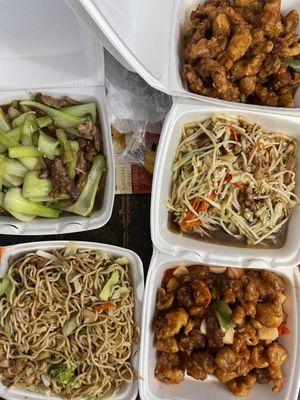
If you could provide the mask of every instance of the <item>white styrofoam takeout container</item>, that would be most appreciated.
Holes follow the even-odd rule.
[[[180,257],[159,253],[155,251],[152,258],[145,289],[143,312],[142,332],[140,348],[140,374],[143,378],[139,383],[139,392],[142,400],[192,400],[196,399],[227,400],[237,399],[226,386],[210,375],[207,380],[202,382],[185,375],[184,381],[177,385],[165,385],[155,378],[154,373],[156,362],[156,351],[153,324],[155,312],[155,302],[157,289],[161,287],[164,271],[170,268],[180,265],[189,265],[198,264],[197,260],[189,255],[185,255]],[[288,350],[288,357],[283,367],[284,388],[276,393],[272,393],[272,384],[256,384],[247,399],[252,400],[264,399],[269,400],[297,400],[300,384],[299,376],[300,348],[299,333],[300,327],[299,312],[300,290],[300,274],[298,268],[289,269],[277,267],[276,273],[284,278],[287,284],[287,299],[283,306],[287,316],[287,325],[291,332],[290,334],[279,338],[279,342]]]
[[[80,241],[75,241],[82,248],[103,251],[113,256],[120,257],[127,257],[130,263],[132,283],[134,288],[135,304],[135,322],[140,328],[142,321],[142,309],[144,290],[144,275],[142,262],[138,255],[132,251],[127,249],[105,244]],[[67,241],[47,241],[43,242],[36,242],[20,244],[4,247],[2,249],[0,260],[0,277],[4,276],[8,269],[8,260],[11,255],[15,260],[29,252],[34,252],[38,250],[51,251],[55,249],[63,249],[69,242]],[[61,399],[60,397],[43,395],[29,391],[12,388],[8,389],[0,382],[0,397],[7,400],[26,400],[30,399],[43,400],[57,400]],[[118,394],[110,399],[114,400],[135,400],[138,392],[138,381],[123,384]],[[138,355],[139,346],[134,346],[132,352],[132,364],[135,370],[138,371],[139,365],[139,353]]]
[[[103,48],[94,38],[89,31],[62,0],[30,0],[24,1],[12,0],[8,1],[0,0],[1,16],[0,37],[0,104],[5,104],[16,98],[23,99],[28,98],[29,92],[41,91],[47,95],[60,96],[68,95],[82,102],[96,101],[101,123],[104,151],[107,158],[107,173],[102,204],[89,219],[71,214],[55,219],[37,218],[29,223],[23,223],[11,216],[1,216],[0,223],[0,234],[42,235],[74,232],[98,228],[104,225],[110,218],[114,200],[114,163],[110,130],[107,119],[106,100],[104,84],[104,61]]]
[[[245,267],[270,267],[274,268],[281,267],[293,267],[300,263],[300,242],[298,236],[300,221],[300,207],[295,207],[289,220],[286,243],[280,248],[271,249],[265,248],[235,247],[202,241],[201,238],[183,236],[170,230],[168,226],[168,211],[165,204],[171,192],[172,180],[172,165],[178,145],[181,141],[183,124],[195,121],[201,121],[209,117],[212,113],[217,112],[245,117],[263,126],[266,131],[274,131],[287,134],[295,138],[300,142],[300,118],[282,116],[260,112],[247,111],[240,109],[232,109],[196,102],[176,100],[165,121],[157,153],[154,173],[151,208],[151,234],[154,245],[159,251],[180,257],[186,253],[197,258],[199,263],[214,265]],[[300,197],[300,146],[298,145],[297,153],[296,178],[296,194]]]
[[[188,91],[185,83],[181,77],[182,61],[181,40],[184,27],[191,11],[199,4],[205,0],[86,0],[65,0],[74,10],[99,37],[106,38],[105,45],[111,53],[117,57],[124,65],[128,64],[137,72],[152,86],[171,95],[195,99],[229,107],[237,107],[244,110],[262,110],[266,112],[273,112],[283,114],[299,114],[300,108],[300,88],[296,96],[296,104],[297,108],[291,109],[261,106],[230,102],[211,98],[195,94]],[[282,0],[282,12],[285,13],[292,9],[296,9],[300,14],[300,2],[296,0]],[[300,34],[300,24],[296,30]]]

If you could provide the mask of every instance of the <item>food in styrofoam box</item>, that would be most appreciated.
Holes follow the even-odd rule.
[[[100,190],[100,182],[103,174],[102,187],[104,183],[106,166],[106,159],[103,153],[102,136],[96,103],[90,103],[84,104],[68,96],[57,98],[38,93],[27,100],[14,100],[9,104],[0,107],[0,202],[1,210],[24,222],[30,222],[37,216],[47,218],[58,218],[62,212],[77,214],[86,217],[90,216],[94,209],[96,197]]]
[[[293,147],[299,139],[300,120],[297,118],[240,110],[205,105],[194,102],[186,102],[177,100],[165,121],[157,154],[153,185],[151,211],[152,241],[162,251],[171,253],[175,251],[177,255],[182,251],[192,251],[199,255],[201,261],[209,264],[229,266],[234,264],[243,267],[247,266],[288,267],[295,266],[299,261],[299,242],[296,238],[300,217],[300,208],[296,206],[299,195],[299,182],[300,178],[298,168],[299,146]],[[281,186],[281,175],[287,172],[286,158],[273,179],[268,175],[259,180],[254,178],[254,172],[258,169],[261,158],[269,153],[266,149],[258,153],[258,161],[251,165],[253,169],[246,173],[244,164],[249,156],[255,140],[255,133],[250,140],[243,163],[239,164],[243,154],[233,155],[234,133],[230,131],[231,121],[241,121],[239,141],[246,132],[247,124],[257,131],[258,142],[272,133],[283,139],[282,144],[288,143],[292,144],[294,154],[291,154],[289,167],[295,170],[290,172],[293,182],[289,189],[283,182],[283,187],[291,197],[275,191]],[[201,137],[210,141],[209,134],[216,143],[211,146],[216,147],[213,158],[208,153],[205,157],[207,174],[202,174],[202,169],[197,167],[204,161],[196,155],[202,142],[194,141],[191,147],[195,146],[193,161],[194,168],[189,158],[185,159],[177,150],[182,141],[184,127],[192,127],[199,122],[208,120],[213,117],[218,124],[223,125],[215,115],[224,116],[224,130],[218,131],[221,138],[224,133],[230,146],[218,153],[219,138],[209,130]],[[270,193],[275,204],[282,195],[289,211],[285,216],[289,216],[288,223],[282,219],[283,230],[277,225],[279,235],[274,234],[271,227],[272,222],[267,218],[263,229],[253,233],[261,236],[249,241],[250,230],[244,230],[245,225],[250,228],[256,224],[255,215],[251,207],[269,203]],[[210,237],[186,230],[179,230],[178,225],[181,215],[191,212],[195,217],[189,218],[196,229],[204,231],[207,227],[205,217],[209,217],[211,231],[205,231]],[[200,200],[198,213],[194,214],[192,206],[190,210],[183,202],[181,207],[173,202],[177,189],[183,201],[196,197],[199,189],[205,190],[199,195],[204,197],[203,208]],[[267,184],[267,192],[259,198],[243,198],[247,186],[250,191],[255,190],[257,183]],[[242,219],[236,228],[228,220],[226,216],[231,209],[240,216],[238,209],[239,204],[244,207]],[[226,205],[218,192],[221,184],[221,189],[233,190],[238,196],[236,205],[234,199]],[[213,159],[223,166],[219,170],[224,179],[214,175],[215,168],[208,167]],[[246,182],[229,182],[235,173],[247,176]],[[176,157],[189,162],[174,172],[174,166],[179,165]],[[215,200],[207,198],[213,193],[208,191],[213,187],[218,191],[212,197],[218,196]],[[197,180],[200,176],[204,179],[205,185],[197,187]],[[178,213],[178,219],[170,218],[169,211]],[[266,235],[273,236],[275,242],[264,240]],[[280,157],[285,157],[283,153],[271,150]],[[273,166],[269,166],[268,174],[272,174]],[[261,238],[263,243],[253,244]],[[226,178],[226,173],[230,168],[231,172]],[[250,154],[253,156],[258,149],[257,148]],[[263,165],[268,166],[267,157]],[[225,252],[223,246],[230,246]],[[186,154],[189,149],[187,140]],[[220,214],[221,205],[225,206]],[[269,188],[269,182],[275,190]],[[182,189],[178,186],[181,181]],[[208,196],[203,195],[207,190]],[[281,211],[277,205],[277,212]],[[231,164],[234,159],[237,163]],[[211,211],[216,207],[215,213]]]
[[[280,247],[284,245],[289,219],[295,206],[300,202],[294,191],[296,183],[295,171],[296,163],[297,141],[284,132],[270,131],[252,121],[227,114],[215,113],[205,120],[193,122],[183,125],[181,141],[177,149],[172,168],[173,174],[171,194],[167,205],[173,226],[183,233],[208,240],[214,240],[218,243],[239,243],[251,246],[263,246]]]
[[[180,266],[166,270],[156,297],[156,314],[154,318],[154,330],[156,339],[157,359],[154,373],[156,378],[164,384],[180,384],[184,379],[185,374],[199,381],[204,381],[212,374],[233,393],[237,396],[248,396],[255,384],[265,384],[272,382],[272,392],[279,392],[284,386],[282,367],[288,356],[286,349],[278,343],[279,336],[290,334],[286,324],[286,315],[283,310],[286,297],[286,281],[276,274],[265,270],[260,271],[228,268],[222,273],[216,273],[206,265]]]
[[[144,316],[140,363],[140,373],[144,380],[140,384],[140,394],[142,399],[150,398],[156,400],[161,398],[191,400],[197,397],[205,399],[209,396],[223,400],[234,398],[233,394],[237,396],[245,396],[252,400],[259,398],[274,399],[297,399],[299,386],[297,370],[294,363],[299,359],[299,350],[297,346],[297,338],[299,326],[297,311],[295,280],[296,271],[281,269],[275,273],[268,270],[241,269],[232,267],[217,271],[215,266],[196,264],[185,259],[176,261],[176,257],[158,255],[151,266],[145,295],[147,299],[144,307],[147,311]]]
[[[291,9],[287,12],[281,9],[281,0],[253,1],[236,0],[232,2],[225,0],[209,0],[199,3],[191,13],[185,28],[183,42],[183,75],[190,91],[202,95],[230,101],[248,103],[276,107],[295,107],[294,97],[297,89],[300,84],[300,38],[297,31],[299,20],[297,10]]]
[[[34,393],[40,397],[54,395],[64,398],[84,397],[90,399],[101,399],[108,396],[122,396],[122,392],[134,398],[132,383],[136,378],[135,347],[139,341],[139,310],[141,298],[142,268],[140,261],[133,253],[109,246],[95,245],[91,243],[68,243],[64,245],[59,242],[53,242],[53,247],[35,245],[39,249],[23,246],[22,254],[18,254],[18,246],[3,263],[0,290],[0,306],[3,317],[0,322],[1,350],[1,381],[4,386],[19,392],[26,391]]]

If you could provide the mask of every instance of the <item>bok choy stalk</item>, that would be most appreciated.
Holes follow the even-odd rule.
[[[15,212],[11,210],[4,206],[5,193],[1,192],[0,193],[0,206],[12,215],[17,219],[23,222],[29,222],[33,220],[35,216],[35,215],[26,214],[18,213],[20,212]]]
[[[40,202],[52,202],[62,200],[67,200],[71,198],[66,192],[56,197],[49,196],[49,194],[52,190],[52,183],[50,179],[43,179],[39,178],[39,171],[29,171],[26,175],[23,182],[22,192],[22,196],[26,199],[33,203]]]
[[[6,119],[3,109],[0,106],[0,129],[4,131],[4,132],[8,132],[11,128],[9,123]]]
[[[13,120],[18,117],[21,113],[18,109],[18,102],[19,101],[15,100],[10,105],[7,112],[10,119]]]
[[[33,144],[33,134],[35,130],[35,124],[36,120],[35,116],[31,116],[26,118],[23,124],[22,135],[21,141],[22,145],[21,148],[24,148],[28,146],[32,146]],[[37,168],[39,164],[39,158],[38,158],[41,154],[41,153],[33,155],[30,155],[30,151],[28,147],[28,151],[27,155],[22,155],[18,157],[22,163],[30,169],[33,170]],[[32,148],[31,151],[33,151]]]
[[[4,201],[4,205],[5,209],[20,213],[32,215],[36,215],[41,217],[52,218],[57,218],[59,215],[59,211],[45,206],[37,203],[33,203],[22,197],[22,193],[20,188],[11,188],[6,193]]]
[[[68,165],[68,174],[69,178],[73,180],[75,178],[75,174],[76,170],[75,171],[77,160],[79,147],[79,143],[76,141],[70,141],[70,145],[72,153],[73,158],[71,162]]]
[[[96,195],[99,182],[101,178],[102,174],[106,167],[106,158],[102,155],[98,155],[93,160],[91,169],[88,175],[87,181],[79,197],[76,202],[72,205],[66,208],[65,211],[71,212],[85,217],[90,215],[93,209]]]
[[[36,114],[34,111],[30,111],[22,114],[13,120],[12,124],[13,128],[15,128],[24,124],[25,120],[27,119],[31,121],[35,120],[36,118]]]
[[[110,297],[113,286],[117,284],[119,280],[120,276],[119,275],[119,271],[115,270],[117,271],[112,272],[109,277],[108,277],[104,286],[100,293],[99,297],[101,301],[107,301]]]
[[[32,146],[18,146],[16,147],[10,147],[9,150],[9,157],[13,159],[16,158],[21,158],[38,157],[42,155],[43,154],[39,151],[38,147]]]
[[[28,171],[24,179],[22,191],[22,195],[25,199],[44,196],[42,197],[48,197],[52,189],[52,184],[50,180],[51,179],[40,179],[39,176],[39,172],[37,171]]]
[[[21,101],[20,104],[24,105],[44,111],[50,118],[52,118],[54,125],[58,128],[77,128],[79,124],[87,122],[85,117],[79,117],[71,115],[59,110],[45,105],[38,102],[26,100],[27,101]]]
[[[73,155],[71,147],[69,142],[64,131],[61,129],[57,129],[56,132],[57,137],[60,143],[61,148],[63,156],[63,163],[66,164],[67,164],[73,161]]]
[[[45,157],[51,160],[54,160],[56,155],[57,150],[60,143],[56,140],[42,132],[41,131],[38,140],[38,148]]]
[[[97,110],[96,103],[86,103],[88,104],[83,104],[71,106],[67,106],[60,109],[61,111],[74,116],[81,117],[85,117],[86,115],[90,115],[94,124],[96,124],[97,116]]]
[[[2,155],[0,155],[0,167],[1,171],[0,173],[5,181],[9,183],[13,186],[19,186],[22,184],[24,176],[25,176],[27,172],[27,168],[20,163],[19,161],[15,160],[5,157]]]

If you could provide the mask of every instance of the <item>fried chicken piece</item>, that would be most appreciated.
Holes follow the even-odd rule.
[[[235,0],[235,5],[238,7],[242,7],[249,8],[253,10],[260,11],[262,10],[262,8],[261,4],[259,0]]]
[[[246,315],[244,309],[239,305],[237,305],[233,310],[232,319],[233,323],[238,326],[243,326],[245,323],[245,319]]]
[[[300,39],[298,35],[294,33],[288,33],[288,34],[282,37],[278,38],[274,50],[278,56],[287,58],[296,57],[300,55]]]
[[[270,86],[272,90],[277,91],[281,89],[282,88],[284,88],[289,85],[292,81],[291,76],[286,65],[282,63],[277,73],[274,75]]]
[[[242,377],[235,378],[237,379],[232,380],[228,383],[228,387],[233,394],[237,396],[246,397],[249,395],[256,381],[256,377],[250,374],[247,375]]]
[[[157,339],[164,339],[169,338],[179,333],[180,329],[186,325],[188,321],[188,315],[184,309],[180,309],[167,313],[163,318],[156,321],[154,325]]]
[[[249,7],[235,7],[235,10],[253,27],[256,28],[260,26],[260,16],[258,11]]]
[[[207,334],[208,347],[213,347],[220,348],[224,346],[223,337],[224,339],[224,333],[222,330],[215,314],[215,312],[209,310],[207,314],[206,313]]]
[[[199,351],[195,351],[192,355],[186,362],[187,374],[195,379],[203,381],[203,380],[207,379],[207,374],[213,374],[213,373],[215,369],[215,365],[213,356],[207,351],[203,352]]]
[[[188,309],[193,305],[194,301],[191,291],[190,287],[188,286],[184,286],[180,288],[177,294],[177,302],[182,306],[187,308]]]
[[[250,31],[250,27],[246,20],[232,7],[226,7],[223,11],[227,16],[230,22],[231,26],[231,28],[235,33],[241,31],[245,29]]]
[[[253,94],[255,90],[256,84],[256,76],[249,76],[242,78],[239,85],[240,90],[244,95],[249,96]]]
[[[180,359],[178,354],[174,354],[162,352],[158,356],[154,374],[157,379],[166,384],[178,384],[183,381],[184,375],[184,371],[181,365]]]
[[[219,13],[213,21],[212,28],[212,32],[214,37],[225,36],[225,37],[229,37],[230,35],[230,24],[227,16],[223,13]]]
[[[167,293],[165,289],[163,288],[159,288],[157,292],[156,306],[157,310],[163,310],[167,309],[171,307],[174,301],[174,294],[172,293]]]
[[[270,301],[270,302],[259,303],[257,306],[257,320],[263,325],[269,327],[279,327],[284,320],[284,314],[281,305],[277,305]]]
[[[263,346],[257,346],[253,348],[251,352],[251,366],[254,368],[265,368],[269,366],[269,362],[267,357],[265,353],[265,350]]]
[[[283,384],[283,377],[281,369],[282,364],[284,363],[287,358],[288,355],[286,350],[280,345],[276,342],[274,342],[268,347],[266,351],[269,361],[270,365],[268,368],[269,373],[273,381],[274,385],[272,389],[273,393],[278,391],[282,389]]]
[[[259,78],[261,82],[266,82],[271,75],[276,75],[279,70],[282,64],[280,58],[276,55],[272,54],[268,54],[270,55],[267,55],[261,69],[260,70],[259,74]]]
[[[222,299],[225,303],[230,304],[235,303],[237,299],[239,299],[243,297],[243,285],[242,280],[238,279],[229,279],[225,280],[224,278],[224,283],[222,287],[221,288],[222,295]]]
[[[171,353],[177,353],[179,350],[178,344],[176,338],[174,337],[169,337],[171,338],[162,339],[158,339],[156,344],[157,350],[164,352]]]
[[[261,84],[257,83],[256,85],[255,92],[254,92],[258,100],[258,104],[263,105],[276,107],[278,103],[278,96],[273,91],[269,90],[265,87],[264,88]]]
[[[223,36],[218,38],[214,37],[210,39],[202,38],[196,43],[188,44],[184,52],[185,60],[191,62],[189,61],[194,61],[198,59],[205,58],[203,57],[215,58],[217,54],[225,50],[229,39]]]
[[[186,64],[185,66],[184,64],[183,74],[185,79],[186,79],[189,90],[190,90],[195,93],[206,96],[213,97],[218,97],[218,93],[216,89],[214,88],[209,88],[205,87],[203,82],[199,76],[197,74],[195,70],[192,66]]]
[[[250,279],[245,285],[244,288],[244,300],[248,302],[257,302],[260,296],[260,293],[259,288],[254,281]]]
[[[215,358],[215,362],[217,367],[225,371],[229,370],[231,371],[235,371],[237,364],[237,360],[236,353],[228,346],[226,346],[219,350]]]
[[[294,8],[293,10],[289,11],[282,19],[283,24],[286,32],[294,32],[296,29],[299,23],[299,17],[297,12]]]
[[[257,383],[261,384],[265,384],[269,383],[271,379],[268,368],[258,369],[260,368],[256,368],[250,372],[252,373],[251,374],[255,376],[256,378]]]
[[[214,376],[222,383],[226,383],[233,380],[233,379],[237,378],[238,374],[234,371],[229,370],[225,370],[218,368],[216,368],[214,372]]]
[[[264,6],[263,10],[263,14],[261,19],[262,25],[262,27],[267,37],[271,38],[275,38],[279,36],[283,31],[283,26],[281,22],[280,17],[281,0],[267,0]]]
[[[198,22],[195,28],[194,26],[195,22],[193,21],[190,26],[189,24],[186,28],[184,35],[184,37],[186,41],[186,46],[194,44],[199,42],[201,40],[200,39],[204,38],[207,31],[207,30],[211,28],[211,23],[207,18],[205,19],[199,23]]]
[[[257,346],[259,339],[257,331],[248,321],[244,326],[237,329],[234,335],[234,339],[233,341],[232,348],[235,352],[239,352],[243,347],[248,346]]]
[[[187,334],[181,334],[178,340],[178,342],[179,350],[188,354],[189,355],[191,354],[193,350],[198,349],[205,347],[206,343],[206,336],[201,333],[199,327],[199,326],[194,328]]]
[[[273,50],[274,46],[273,42],[271,40],[267,40],[265,37],[264,31],[260,28],[252,30],[252,42],[250,47],[249,52],[253,57],[262,53],[269,53]]]
[[[252,36],[249,29],[245,28],[238,31],[232,36],[227,48],[226,54],[227,56],[227,60],[225,66],[227,70],[231,69],[234,63],[242,58],[246,53],[251,44],[252,38]]]
[[[286,289],[286,283],[283,278],[282,278],[278,275],[270,271],[264,270],[263,269],[260,273],[260,275],[263,281],[270,285],[274,291],[285,291]]]
[[[263,52],[249,59],[245,59],[237,61],[233,66],[232,71],[232,75],[235,80],[238,80],[244,77],[257,75],[259,72],[262,66],[266,56]]]

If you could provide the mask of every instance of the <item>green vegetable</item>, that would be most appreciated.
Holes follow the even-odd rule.
[[[121,287],[119,288],[115,291],[111,297],[111,300],[117,300],[121,298],[124,293],[125,295],[128,291],[129,290],[125,287]]]
[[[0,106],[0,129],[4,131],[4,132],[8,132],[11,128],[10,125],[6,119],[5,114],[2,108]]]
[[[56,155],[56,149],[57,151],[59,145],[59,141],[56,140],[42,132],[41,132],[39,136],[38,143],[38,147],[41,152],[47,158],[51,160],[54,160]]]
[[[27,146],[32,146],[33,144],[33,134],[35,131],[36,118],[30,114],[29,115],[24,121],[22,131],[22,137],[21,139],[22,147]],[[30,156],[28,152],[27,155],[20,156],[23,158],[19,157],[20,161],[26,166],[30,169],[32,170],[36,169],[39,163],[39,158],[37,157],[41,154],[32,156]]]
[[[98,186],[100,180],[103,172],[106,166],[106,159],[104,155],[99,155],[94,158],[91,169],[88,175],[87,182],[84,187],[79,197],[75,203],[69,207],[66,208],[65,211],[71,212],[85,217],[90,215],[93,209]]]
[[[63,156],[63,163],[66,164],[67,164],[73,161],[73,155],[72,150],[70,146],[70,144],[66,136],[65,132],[61,129],[57,129],[56,132],[56,134],[60,144]]]
[[[287,58],[282,58],[281,61],[285,64],[289,66],[294,69],[297,73],[300,73],[300,61],[299,59]]]
[[[17,140],[16,140],[7,133],[6,133],[0,129],[0,142],[5,148],[16,147],[20,145]]]
[[[232,320],[232,311],[228,305],[224,302],[224,301],[221,300],[217,301],[213,304],[212,308],[215,312],[219,323],[223,331],[225,331],[229,328],[233,328],[236,326],[235,325]]]
[[[14,212],[18,212],[24,214],[35,215],[48,218],[57,218],[59,215],[59,211],[45,206],[41,204],[33,203],[29,201],[22,197],[22,193],[20,188],[11,188],[6,193],[4,201],[4,205],[5,209],[11,210]]]
[[[14,186],[18,186],[22,184],[24,176],[25,176],[27,172],[27,168],[22,165],[21,163],[16,160],[10,159],[2,155],[0,155],[0,179],[3,178],[12,185]]]
[[[21,114],[19,110],[14,106],[12,105],[8,108],[8,112],[7,113],[10,119],[10,120],[14,120],[16,118]]]
[[[34,146],[31,146],[27,145],[29,146],[24,146],[10,147],[9,150],[9,157],[14,159],[15,158],[25,158],[38,157],[42,155],[42,154],[38,148]]]
[[[37,129],[41,129],[45,127],[46,127],[52,123],[52,119],[50,117],[46,116],[42,117],[40,117],[36,119],[36,121]]]
[[[68,165],[68,174],[69,178],[73,180],[75,177],[76,169],[75,171],[77,160],[79,147],[79,143],[76,141],[70,141],[70,145],[73,158],[72,160]]]
[[[60,363],[53,367],[50,372],[50,376],[59,384],[62,385],[66,385],[70,383],[73,379],[75,373],[71,370],[73,369],[68,368],[66,364]]]
[[[22,114],[13,120],[12,124],[13,128],[23,125],[26,119],[30,119],[32,121],[36,119],[36,114],[34,111],[30,111]]]
[[[72,388],[77,389],[81,388],[83,386],[80,384],[75,382],[75,383],[72,384]]]
[[[62,331],[65,336],[68,336],[72,334],[76,329],[77,328],[76,315],[73,315],[64,325]]]
[[[21,125],[7,132],[7,135],[11,138],[18,142],[21,140],[23,127]]]
[[[54,198],[55,197],[47,196],[42,196],[28,197],[28,200],[32,202],[36,202],[40,203],[45,202],[51,202],[55,203],[56,202],[69,200],[70,198],[70,196],[66,193],[62,193],[62,194]],[[55,208],[53,203],[52,208]]]
[[[42,351],[35,360],[38,361],[40,361],[46,359],[50,357],[50,352],[46,350],[44,351]]]
[[[109,299],[113,286],[117,284],[119,280],[119,273],[118,271],[114,271],[107,279],[105,284],[103,288],[100,293],[99,297],[101,301],[106,301]]]
[[[0,289],[0,296],[4,296],[5,295],[8,302],[11,303],[12,303],[15,297],[15,293],[16,291],[15,287],[11,281],[5,276],[2,281]]]
[[[64,107],[59,110],[61,111],[68,114],[79,117],[84,117],[88,114],[90,114],[94,125],[95,123],[96,125],[97,117],[97,110],[96,103],[86,103],[88,104],[83,104],[71,106]]]
[[[39,176],[39,172],[37,171],[28,171],[24,179],[22,191],[22,195],[25,199],[37,197],[48,197],[52,189],[52,184],[50,180],[51,179],[40,179]]]
[[[68,114],[56,109],[34,101],[21,101],[20,104],[22,105],[26,105],[44,111],[48,116],[52,118],[54,125],[58,128],[77,128],[79,124],[84,123],[86,122],[86,118],[82,117],[78,117]]]

